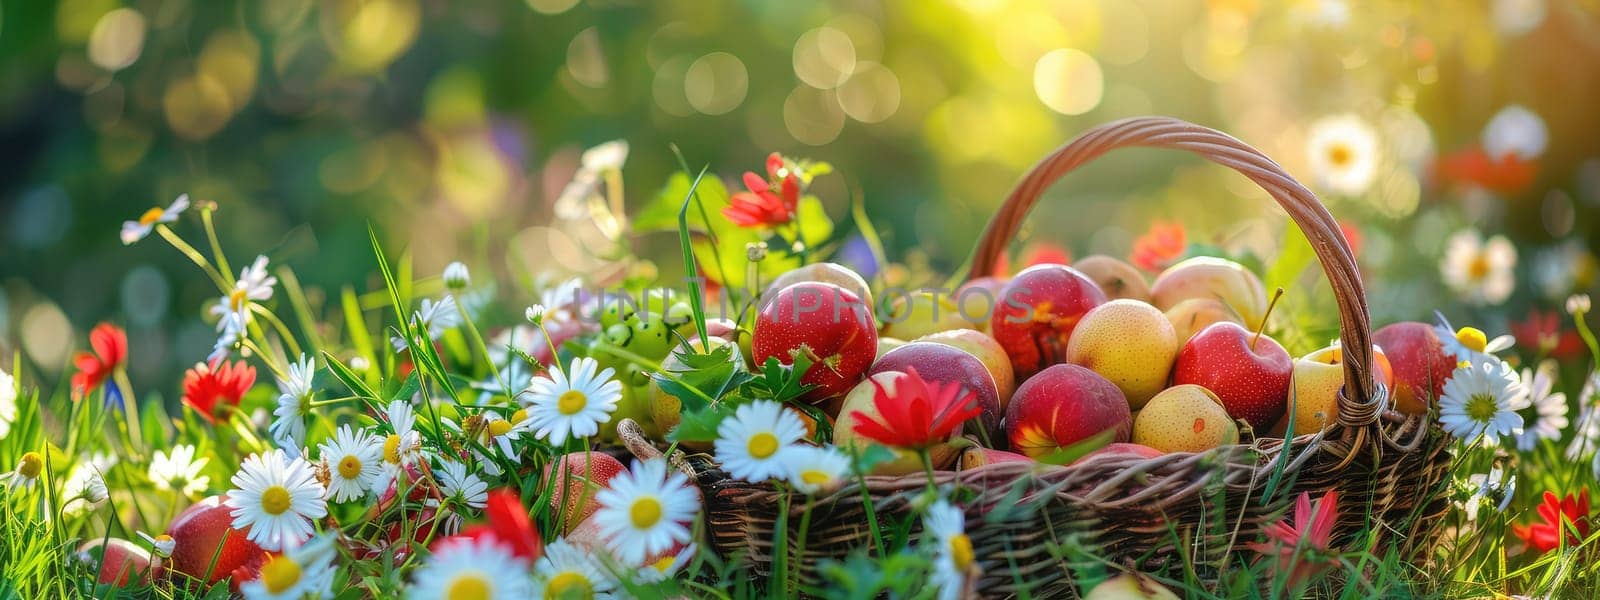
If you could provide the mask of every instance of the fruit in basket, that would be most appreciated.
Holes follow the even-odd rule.
[[[1030,267],[1019,273],[1002,288],[990,322],[991,333],[1007,353],[1017,377],[1026,378],[1051,365],[1064,362],[1067,344],[1080,319],[1088,311],[1105,302],[1105,295],[1092,280],[1077,270],[1059,264],[1043,264]]]
[[[1007,280],[1003,278],[986,276],[969,280],[960,286],[952,296],[958,311],[965,316],[989,315],[998,308],[1000,295]],[[974,323],[970,323],[971,327],[979,331],[990,332],[990,320],[979,317]]]
[[[1219,322],[1233,322],[1243,324],[1243,320],[1221,301],[1211,298],[1189,298],[1181,301],[1165,311],[1166,317],[1173,326],[1179,345],[1186,343],[1193,335],[1211,324]]]
[[[880,358],[886,353],[906,344],[907,341],[899,338],[889,337],[884,337],[880,336],[878,342],[875,358]]]
[[[1342,357],[1342,348],[1336,344],[1318,350],[1296,360],[1293,369],[1290,400],[1293,407],[1292,417],[1295,435],[1316,433],[1335,421],[1338,413],[1338,395],[1345,383],[1345,374]],[[1395,383],[1392,368],[1385,353],[1374,345],[1373,374],[1378,384],[1391,389]]]
[[[970,329],[957,329],[928,335],[916,340],[944,344],[966,351],[979,359],[992,376],[997,389],[1002,415],[1016,387],[1015,376],[1009,359],[997,341],[985,333]]]
[[[1293,360],[1284,348],[1268,336],[1248,330],[1236,323],[1223,322],[1211,325],[1191,338],[1180,351],[1174,365],[1172,378],[1175,385],[1194,384],[1202,386],[1219,397],[1228,414],[1246,421],[1258,435],[1267,432],[1285,413],[1290,382],[1293,370]]]
[[[1082,366],[1063,364],[1049,367],[1023,382],[1016,391],[1006,413],[1006,426],[1012,450],[1031,457],[1038,458],[1073,446],[1106,431],[1113,431],[1113,441],[1124,442],[1129,440],[1131,415],[1127,399],[1117,386],[1102,376]]]
[[[1022,454],[978,446],[967,448],[961,453],[959,464],[959,470],[967,470],[987,465],[1008,462],[1035,462],[1032,458]]]
[[[1172,325],[1163,313],[1145,302],[1127,299],[1117,299],[1098,306],[1084,315],[1068,344],[1066,361],[1087,368],[1101,375],[1121,389],[1131,407],[1137,410],[1165,387],[1179,347]]]
[[[1393,367],[1395,383],[1392,392],[1394,406],[1402,412],[1409,414],[1423,414],[1442,393],[1445,381],[1451,377],[1457,367],[1457,359],[1445,351],[1433,327],[1429,324],[1417,322],[1401,322],[1386,326],[1374,332],[1373,340],[1384,352]]]
[[[681,421],[682,400],[665,392],[661,387],[662,381],[670,381],[664,375],[658,374],[653,376],[648,386],[650,401],[650,420],[661,435],[673,430]],[[712,337],[709,346],[695,341],[686,342],[661,361],[660,373],[669,373],[677,377],[690,370],[684,361],[684,355],[691,352],[706,353],[731,344],[728,340],[718,337]],[[698,449],[702,444],[685,442],[685,445]],[[611,422],[620,422],[621,418],[613,417]],[[704,444],[704,448],[710,448],[709,444]]]
[[[1179,600],[1179,596],[1152,579],[1138,574],[1124,573],[1102,582],[1091,589],[1083,596],[1083,600]]]
[[[622,463],[608,454],[600,452],[587,452],[578,451],[563,455],[545,467],[541,476],[540,489],[551,488],[552,494],[550,502],[551,506],[563,507],[559,517],[563,534],[570,534],[584,520],[598,510],[597,493],[609,485],[610,480],[626,470]]]
[[[1082,272],[1097,284],[1109,299],[1130,299],[1148,302],[1150,298],[1150,288],[1143,275],[1136,267],[1113,257],[1102,255],[1090,255],[1076,261],[1072,266]]]
[[[976,356],[950,345],[924,341],[908,343],[885,354],[872,365],[869,374],[896,371],[902,372],[913,369],[926,380],[958,383],[975,393],[982,410],[981,416],[975,420],[981,431],[980,435],[996,440],[1001,433],[1000,420],[1003,415],[997,387],[991,373]]]
[[[1162,456],[1164,453],[1151,447],[1135,443],[1115,442],[1095,450],[1076,460],[1073,464],[1083,462],[1092,457],[1103,456],[1134,457],[1147,459]]]
[[[1199,385],[1183,384],[1164,390],[1149,402],[1134,421],[1132,439],[1134,443],[1144,445],[1164,453],[1179,452],[1202,452],[1216,447],[1239,443],[1239,429],[1216,394]]]
[[[796,355],[802,353],[812,359],[813,364],[802,377],[802,382],[816,386],[803,396],[806,401],[817,402],[845,394],[859,381],[875,357],[878,337],[876,325],[869,307],[854,293],[834,284],[815,282],[800,282],[781,289],[763,306],[757,316],[752,347],[754,362],[759,365],[774,357],[787,366],[793,363]]]
[[[145,583],[149,581],[152,575],[159,575],[161,569],[158,563],[146,549],[128,540],[119,538],[100,538],[96,537],[80,545],[77,551],[77,556],[92,565],[98,564],[96,583],[125,586],[132,582]],[[152,569],[153,561],[157,566]]]
[[[1264,287],[1255,274],[1236,262],[1218,257],[1200,256],[1184,260],[1168,268],[1157,277],[1151,288],[1151,295],[1154,305],[1163,310],[1169,310],[1184,300],[1192,298],[1207,298],[1219,300],[1231,309],[1248,329],[1257,329],[1266,316],[1268,300]]]
[[[230,576],[233,571],[265,552],[258,545],[248,539],[248,530],[233,529],[231,509],[223,504],[220,496],[211,496],[193,504],[177,516],[169,525],[165,533],[174,540],[174,548],[170,558],[170,568],[209,583],[214,583]]]
[[[919,290],[905,295],[898,296],[881,316],[885,324],[882,334],[903,339],[913,339],[937,332],[976,327],[971,321],[963,316],[950,296],[938,290]]]
[[[863,436],[856,431],[857,424],[867,419],[882,422],[884,416],[878,411],[875,400],[880,386],[890,395],[896,393],[897,384],[907,374],[895,371],[887,371],[874,374],[858,384],[846,395],[833,428],[833,443],[847,453],[862,453],[876,442]],[[917,454],[909,450],[890,448],[896,458],[874,465],[872,472],[877,475],[903,475],[923,471],[923,466]],[[928,449],[935,469],[946,469],[958,459],[962,450],[971,443],[961,443],[957,440],[932,446]],[[959,432],[951,434],[952,441]]]
[[[853,270],[837,263],[823,262],[803,266],[784,273],[776,278],[768,285],[763,299],[770,298],[785,287],[802,282],[818,282],[836,285],[852,292],[869,307],[876,308],[873,295],[867,282]]]

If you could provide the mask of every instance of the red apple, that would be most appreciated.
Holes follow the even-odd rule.
[[[258,545],[248,539],[248,530],[233,529],[231,509],[223,505],[221,496],[211,496],[191,505],[170,523],[165,533],[173,539],[175,544],[169,563],[172,570],[189,575],[210,584],[231,576],[233,572],[264,552]],[[213,555],[217,559],[212,566]]]
[[[1258,435],[1266,433],[1284,414],[1287,408],[1287,397],[1293,370],[1293,360],[1281,345],[1266,335],[1259,336],[1236,323],[1224,321],[1212,324],[1190,338],[1179,352],[1173,368],[1173,385],[1193,384],[1202,386],[1217,395],[1229,416],[1246,421]]]
[[[560,517],[564,534],[570,534],[583,521],[599,509],[599,505],[595,498],[599,491],[609,485],[610,480],[626,470],[623,464],[615,458],[602,452],[579,452],[567,453],[543,469],[541,489],[545,486],[554,486],[550,505],[564,507],[563,513]],[[556,472],[555,477],[551,476],[552,467]]]
[[[1000,422],[1002,413],[998,390],[992,376],[981,360],[966,351],[949,345],[926,341],[918,341],[909,343],[886,353],[872,365],[869,375],[892,371],[905,372],[913,367],[925,380],[958,383],[975,392],[983,413],[976,420],[981,432],[976,432],[980,437],[998,441],[1001,436]]]
[[[1445,351],[1432,326],[1418,322],[1402,322],[1385,326],[1374,333],[1373,340],[1383,351],[1393,368],[1394,380],[1393,398],[1396,409],[1409,414],[1423,414],[1442,393],[1444,384],[1453,374],[1457,366],[1457,359]]]
[[[1013,396],[1006,413],[1006,425],[1013,451],[1036,458],[1067,448],[1108,430],[1115,431],[1113,441],[1124,442],[1129,440],[1132,423],[1131,411],[1125,395],[1115,384],[1091,370],[1077,365],[1061,364],[1049,367],[1023,382]]]
[[[146,549],[128,540],[117,538],[102,539],[96,538],[86,542],[78,548],[78,553],[81,558],[92,564],[99,563],[97,583],[125,586],[134,581],[145,583],[149,581],[151,576],[159,574],[160,570],[159,561],[155,561]]]
[[[752,349],[754,363],[759,366],[772,357],[787,365],[793,364],[796,353],[804,353],[813,359],[813,364],[802,377],[802,382],[816,386],[802,397],[813,403],[844,395],[859,381],[875,357],[878,337],[876,324],[870,308],[853,293],[837,285],[818,282],[799,282],[781,289],[765,302],[756,319]]]
[[[1059,264],[1040,264],[1025,269],[1003,287],[992,315],[990,325],[992,334],[1005,350],[1012,363],[1017,377],[1026,378],[1051,365],[1064,362],[1068,340],[1081,317],[1090,310],[1106,301],[1106,296],[1091,279],[1077,270]]]

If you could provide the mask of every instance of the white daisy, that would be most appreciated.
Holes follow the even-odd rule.
[[[1520,105],[1512,105],[1504,108],[1495,114],[1486,125],[1481,135],[1481,142],[1484,150],[1492,158],[1498,159],[1505,156],[1514,155],[1525,160],[1532,160],[1540,156],[1546,148],[1548,141],[1548,131],[1543,119],[1536,113]]]
[[[723,419],[718,427],[718,438],[715,443],[715,454],[724,471],[734,478],[759,483],[771,478],[789,479],[788,454],[796,449],[797,444],[805,435],[805,426],[795,414],[785,409],[780,403],[762,400],[739,406],[732,417]]]
[[[446,598],[478,598],[488,600],[522,600],[532,597],[533,584],[527,574],[529,566],[491,536],[451,540],[439,547],[413,575],[413,584],[405,596],[414,600],[434,600]]]
[[[1496,442],[1500,437],[1510,435],[1524,424],[1516,411],[1527,402],[1527,390],[1520,382],[1516,372],[1502,361],[1493,359],[1472,363],[1456,370],[1444,386],[1440,401],[1440,421],[1445,431],[1459,439],[1471,442],[1483,435],[1486,442]]]
[[[524,317],[531,324],[535,326],[542,324],[544,316],[547,311],[546,307],[541,304],[533,304],[525,309]]]
[[[698,549],[697,544],[691,543],[675,554],[664,556],[652,563],[640,567],[635,575],[634,582],[647,585],[659,583],[671,578],[681,571],[694,557]]]
[[[678,544],[687,542],[692,538],[688,527],[700,509],[699,496],[682,473],[670,471],[663,459],[653,459],[643,462],[635,461],[630,471],[619,474],[595,496],[600,506],[593,516],[609,549],[621,560],[630,565],[639,565],[648,557],[665,551]]]
[[[437,302],[426,298],[421,301],[420,308],[414,313],[413,320],[414,327],[426,332],[431,340],[436,340],[447,331],[463,324],[454,296],[447,295]],[[407,341],[396,336],[391,338],[391,342],[397,352],[404,351],[407,347]]]
[[[29,451],[22,455],[13,471],[7,474],[7,488],[13,490],[19,488],[30,490],[44,472],[44,462],[42,457],[38,452]]]
[[[150,545],[154,554],[162,558],[170,558],[176,546],[176,542],[171,536],[164,533],[153,536],[142,531],[136,531],[137,535]]]
[[[302,354],[299,361],[289,365],[286,379],[277,379],[280,392],[274,412],[274,418],[269,427],[271,433],[281,446],[298,446],[304,443],[305,431],[305,418],[311,415],[312,386],[315,370],[315,366],[312,358]]]
[[[525,392],[530,395],[528,410],[528,427],[534,428],[535,436],[557,446],[564,444],[568,438],[583,438],[596,434],[601,424],[609,421],[622,395],[621,383],[613,379],[613,371],[610,367],[599,371],[598,361],[587,357],[577,357],[572,360],[568,369],[554,369],[548,374],[535,377]]]
[[[9,433],[11,426],[17,418],[17,407],[16,403],[17,391],[14,378],[0,368],[0,439],[5,438]]]
[[[1307,145],[1308,160],[1314,176],[1324,187],[1333,192],[1352,196],[1364,193],[1375,180],[1381,156],[1378,137],[1373,128],[1362,118],[1349,114],[1321,118],[1312,125]]]
[[[470,284],[470,273],[466,265],[458,261],[447,264],[443,272],[442,278],[447,288],[453,291],[459,291],[467,288]]]
[[[148,469],[148,476],[157,489],[176,492],[185,497],[192,497],[204,492],[209,484],[209,477],[201,474],[210,458],[204,457],[196,458],[196,448],[192,445],[176,445],[170,451],[156,450]]]
[[[1497,305],[1504,302],[1511,294],[1515,285],[1514,270],[1517,260],[1516,248],[1505,237],[1497,235],[1484,242],[1477,230],[1467,229],[1454,234],[1449,238],[1445,255],[1439,267],[1445,284],[1465,300],[1477,304]]]
[[[581,279],[573,278],[567,280],[556,286],[541,291],[541,301],[534,306],[540,309],[540,318],[545,321],[564,322],[570,321],[582,316],[583,308],[583,292]]]
[[[1482,330],[1472,327],[1454,328],[1444,315],[1435,311],[1437,322],[1433,327],[1434,331],[1442,346],[1445,353],[1456,357],[1458,363],[1491,358],[1499,353],[1512,347],[1515,341],[1511,335],[1501,335],[1490,341]]]
[[[85,461],[74,467],[63,485],[61,497],[66,500],[62,508],[63,514],[69,516],[79,515],[91,511],[106,501],[109,495],[104,479],[104,471],[92,461]]]
[[[591,198],[596,198],[600,187],[604,181],[603,176],[608,172],[618,170],[625,162],[628,155],[629,146],[625,140],[613,140],[588,149],[583,154],[580,161],[580,167],[558,197],[554,206],[555,212],[558,217],[565,220],[576,220],[590,218],[590,206]]]
[[[1516,483],[1515,475],[1503,472],[1499,467],[1494,467],[1486,474],[1476,474],[1469,476],[1468,481],[1476,487],[1473,495],[1469,498],[1465,507],[1467,520],[1475,520],[1486,500],[1495,507],[1496,512],[1505,512],[1514,494]]]
[[[788,469],[790,482],[801,492],[810,495],[832,490],[850,475],[850,457],[834,448],[824,448],[800,445],[788,453]]]
[[[964,529],[964,514],[942,498],[929,507],[923,521],[923,532],[928,537],[924,543],[933,543],[934,562],[932,582],[939,590],[938,597],[942,600],[954,600],[963,596],[966,586],[967,577],[977,571],[974,548]]]
[[[272,297],[277,280],[266,271],[268,260],[265,256],[258,256],[253,263],[242,270],[231,291],[216,304],[211,307],[211,313],[219,317],[218,330],[222,331],[227,325],[226,320],[221,318],[234,313],[243,324],[249,324],[253,318],[249,307],[254,303],[264,302]]]
[[[1565,303],[1566,312],[1577,317],[1589,312],[1592,308],[1591,297],[1587,294],[1575,294],[1568,297]]]
[[[218,325],[218,337],[214,345],[213,350],[206,359],[209,364],[215,364],[229,356],[245,336],[245,325],[243,319],[236,313],[229,312],[220,317]]]
[[[190,203],[187,193],[177,197],[167,208],[153,207],[142,214],[138,220],[124,221],[120,234],[121,241],[126,245],[130,245],[144,239],[158,223],[168,223],[176,221],[181,213],[189,207]]]
[[[231,480],[235,488],[228,492],[224,504],[232,509],[232,526],[237,529],[249,528],[249,539],[266,550],[277,552],[299,545],[313,534],[312,519],[319,519],[327,514],[323,487],[316,479],[311,465],[301,458],[288,459],[280,448],[265,454],[251,454]]]
[[[544,548],[544,554],[535,565],[531,598],[585,598],[595,600],[607,600],[615,597],[612,593],[617,583],[607,572],[597,558],[563,538],[559,538]]]
[[[1565,455],[1571,461],[1581,460],[1593,454],[1600,455],[1594,451],[1600,447],[1600,371],[1592,371],[1586,379],[1578,398],[1579,413],[1574,426],[1574,438],[1568,445]],[[1596,464],[1597,477],[1600,477],[1600,463]]]
[[[1525,426],[1517,431],[1516,444],[1519,451],[1528,452],[1542,439],[1559,440],[1568,425],[1568,408],[1565,393],[1552,391],[1556,378],[1556,363],[1548,359],[1538,365],[1537,370],[1525,368],[1522,373],[1522,382],[1527,392],[1527,402],[1536,414],[1524,417]],[[1526,424],[1529,416],[1533,417],[1532,426]]]
[[[378,438],[363,431],[357,432],[348,424],[344,424],[336,431],[334,436],[319,447],[319,456],[328,469],[329,477],[326,497],[335,502],[345,502],[363,498],[368,491],[376,487],[376,483],[383,475],[383,444]]]
[[[473,508],[481,509],[486,506],[488,484],[474,474],[469,472],[464,464],[448,460],[441,460],[440,467],[435,473],[441,494],[448,500],[457,502]]]
[[[416,429],[416,419],[410,401],[403,399],[398,399],[391,402],[384,413],[392,432],[383,440],[383,459],[391,468],[399,468],[410,464],[420,455],[421,449],[420,433]]]
[[[305,598],[316,598],[331,597],[335,571],[334,560],[338,553],[330,536],[319,536],[308,543],[274,556],[261,567],[261,575],[258,579],[241,584],[240,591],[246,600],[301,600]]]

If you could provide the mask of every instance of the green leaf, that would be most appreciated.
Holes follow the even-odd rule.
[[[679,425],[667,434],[667,439],[672,442],[714,442],[718,437],[717,429],[723,419],[733,414],[735,408],[732,403],[715,403],[694,411],[683,411]]]
[[[670,176],[665,186],[648,205],[633,217],[633,229],[642,232],[677,230],[679,212],[685,199],[690,197],[690,189],[694,190],[690,214],[696,214],[702,209],[713,216],[711,225],[719,232],[724,229],[734,229],[731,223],[719,218],[721,210],[729,205],[730,195],[722,181],[716,177],[706,177],[695,187],[690,173],[680,171]]]
[[[1287,223],[1283,239],[1283,246],[1277,258],[1267,270],[1265,274],[1264,286],[1266,290],[1273,290],[1280,286],[1289,291],[1295,289],[1294,283],[1311,263],[1316,259],[1315,253],[1307,238],[1292,220]]]
[[[761,367],[761,372],[742,387],[745,396],[784,402],[797,398],[814,387],[801,381],[804,375],[813,365],[813,359],[805,352],[794,352],[792,365],[783,365],[776,357],[769,357]]]
[[[833,222],[827,214],[820,200],[816,196],[808,195],[800,198],[796,210],[796,225],[800,233],[800,237],[807,246],[813,248],[828,240],[833,232]]]
[[[873,468],[882,463],[895,460],[900,457],[892,449],[880,444],[873,443],[869,445],[862,451],[852,457],[854,464],[853,470],[858,473],[871,473]]]
[[[1055,451],[1037,458],[1038,462],[1054,465],[1062,465],[1069,464],[1088,454],[1109,444],[1114,440],[1115,430],[1108,429],[1067,447]]]
[[[171,439],[171,430],[170,419],[164,408],[163,403],[158,396],[144,397],[144,402],[140,410],[140,428],[145,440],[164,440]]]
[[[715,348],[709,353],[694,352],[687,345],[674,349],[674,354],[684,366],[683,370],[670,369],[671,377],[659,372],[651,376],[662,391],[678,399],[685,411],[700,410],[708,404],[704,397],[716,399],[748,380],[750,376],[740,368],[743,362],[736,345],[726,344]]]
[[[405,380],[394,393],[389,396],[389,401],[400,400],[408,400],[418,392],[421,386],[419,377],[414,371]]]
[[[345,364],[329,352],[323,351],[322,356],[331,373],[356,396],[362,399],[367,406],[377,412],[382,412],[382,407],[378,405],[378,395],[374,390]]]

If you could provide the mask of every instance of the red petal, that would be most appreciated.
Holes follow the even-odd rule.
[[[758,194],[769,191],[770,187],[767,181],[754,173],[746,172],[743,176],[743,181],[745,185],[750,191]]]
[[[777,152],[773,152],[767,157],[765,166],[769,177],[776,179],[780,170],[782,170],[784,163],[782,156]]]
[[[109,370],[121,365],[127,355],[127,341],[125,332],[121,329],[108,323],[101,323],[90,332],[90,343]]]

